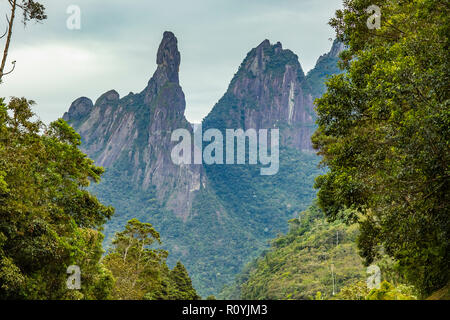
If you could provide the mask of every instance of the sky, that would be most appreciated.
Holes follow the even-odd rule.
[[[164,31],[172,31],[178,39],[178,48],[181,54],[180,82],[186,97],[186,118],[193,123],[199,123],[208,113],[225,92],[231,79],[248,52],[267,38],[272,43],[280,41],[285,49],[289,49],[296,53],[305,73],[313,68],[319,56],[330,50],[335,33],[327,23],[337,9],[342,8],[342,0],[164,0],[39,0],[45,6],[48,19],[39,24],[31,22],[25,27],[20,22],[20,15],[16,21],[7,66],[17,60],[14,72],[4,77],[3,82],[0,86],[0,97],[25,97],[36,102],[34,111],[41,120],[48,123],[62,116],[77,97],[86,96],[94,101],[103,93],[114,88],[122,97],[131,92],[137,93],[143,90],[156,68],[156,53]],[[80,7],[80,29],[69,29],[66,22],[72,15],[66,11],[73,5]],[[0,0],[0,35],[4,32],[6,25],[5,13],[9,11],[6,0]],[[0,39],[0,49],[3,53],[4,39]]]

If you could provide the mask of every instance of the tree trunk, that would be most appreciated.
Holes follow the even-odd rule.
[[[13,26],[13,22],[15,17],[16,4],[17,0],[13,0],[11,4],[12,8],[11,9],[11,16],[8,27],[8,33],[6,41],[5,47],[1,64],[0,69],[0,83],[4,74],[4,70],[7,58],[9,48],[11,39]]]

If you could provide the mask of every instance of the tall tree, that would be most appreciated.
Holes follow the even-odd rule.
[[[116,280],[113,296],[114,299],[125,300],[141,300],[146,294],[158,292],[160,295],[164,284],[165,262],[168,252],[149,248],[154,243],[160,243],[160,234],[148,223],[143,223],[135,219],[131,219],[127,224],[124,231],[117,233],[113,241],[113,248],[104,259],[104,263],[112,272]],[[154,299],[162,298],[155,294]],[[167,294],[162,293],[163,297]]]
[[[113,247],[105,258],[104,263],[112,272],[116,280],[113,295],[113,299],[126,300],[139,300],[143,299],[154,300],[193,300],[199,298],[195,290],[192,286],[191,280],[185,268],[179,261],[172,271],[167,267],[166,260],[169,252],[159,249],[152,248],[152,244],[161,244],[159,233],[148,223],[143,223],[136,219],[131,219],[127,224],[124,231],[117,233],[113,241]]]
[[[2,78],[13,71],[15,67],[15,61],[12,62],[13,65],[12,70],[5,72],[5,68],[9,50],[13,31],[13,28],[17,13],[18,10],[22,10],[22,22],[25,26],[29,21],[33,20],[38,22],[46,19],[45,9],[43,5],[35,1],[31,0],[6,0],[10,6],[10,16],[6,15],[7,27],[5,32],[0,38],[1,39],[6,37],[5,45],[4,46],[3,55],[0,66],[0,83],[2,82]]]
[[[343,216],[349,220],[359,220],[361,227],[359,242],[360,252],[369,265],[382,250],[398,260],[400,270],[424,295],[441,287],[449,280],[449,157],[449,78],[448,39],[450,24],[448,19],[450,9],[448,1],[420,0],[344,0],[344,10],[338,10],[330,23],[336,30],[338,38],[350,48],[341,55],[346,73],[333,77],[328,83],[328,92],[317,101],[318,125],[313,141],[329,171],[317,179],[319,204],[331,219],[342,216],[342,209],[353,208],[360,213]],[[367,21],[373,13],[366,10],[372,3],[381,7],[381,27],[377,29],[368,28]]]
[[[192,282],[184,265],[179,261],[178,261],[175,267],[170,272],[170,279],[172,283],[172,286],[170,294],[170,298],[173,300],[195,300],[200,299],[192,285]]]
[[[101,245],[103,236],[100,232],[102,225],[113,213],[113,209],[103,205],[85,189],[93,181],[99,182],[103,169],[93,165],[93,161],[79,150],[80,136],[61,119],[46,126],[39,121],[32,121],[33,114],[30,105],[34,102],[13,97],[7,107],[0,98],[0,299],[100,299],[107,298],[113,284],[112,274],[99,263],[103,251]],[[76,264],[81,270],[81,291],[71,290],[67,286],[67,267]]]

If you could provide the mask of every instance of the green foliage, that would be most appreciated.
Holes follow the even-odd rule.
[[[364,277],[364,268],[356,250],[355,239],[358,233],[357,225],[347,226],[341,222],[327,223],[323,214],[316,206],[312,206],[290,222],[290,229],[288,233],[273,240],[271,249],[266,252],[248,266],[245,271],[231,288],[227,287],[220,297],[227,298],[236,298],[236,292],[240,292],[238,298],[247,299],[328,299],[332,298],[333,284],[331,269],[335,278],[336,293],[345,286]]]
[[[450,283],[447,284],[447,285],[433,293],[432,295],[427,298],[427,300],[450,300]]]
[[[416,297],[412,295],[414,290],[410,287],[402,285],[396,288],[393,285],[386,281],[383,281],[380,285],[380,289],[372,289],[369,293],[366,298],[368,300],[416,300]]]
[[[366,283],[367,282],[362,280],[354,283],[349,284],[343,287],[340,291],[335,297],[335,299],[340,300],[366,300],[366,298],[370,291],[367,287]]]
[[[195,290],[192,286],[191,280],[185,268],[181,262],[177,262],[176,266],[170,271],[169,278],[172,283],[172,290],[169,296],[174,300],[195,300],[200,299]]]
[[[425,295],[445,285],[449,278],[449,201],[448,197],[449,181],[449,137],[450,119],[449,114],[448,63],[449,6],[444,2],[425,0],[389,1],[348,0],[344,2],[344,10],[338,10],[331,24],[336,30],[339,39],[349,46],[349,50],[342,54],[343,62],[347,72],[333,77],[327,84],[328,90],[322,98],[317,100],[318,128],[313,138],[314,145],[323,157],[323,164],[330,169],[328,173],[317,178],[318,202],[329,218],[337,218],[342,210],[350,208],[360,213],[346,216],[349,222],[360,220],[361,234],[358,240],[358,246],[367,265],[379,257],[381,249],[398,261],[399,271]],[[368,15],[365,10],[370,4],[376,4],[382,8],[381,28],[372,30],[366,27]]]
[[[93,165],[93,161],[88,158],[78,148],[80,141],[79,135],[61,119],[51,123],[47,128],[39,121],[32,121],[33,114],[30,107],[34,102],[13,97],[7,107],[0,98],[0,299],[102,299],[108,297],[112,286],[112,279],[110,274],[99,262],[102,252],[101,244],[104,236],[99,232],[102,225],[113,213],[113,209],[103,205],[85,189],[93,181],[98,182],[103,169]],[[82,271],[81,275],[82,289],[76,294],[66,288],[67,275],[66,270],[69,265],[78,265]]]
[[[92,186],[90,190],[104,202],[116,208],[116,213],[113,219],[106,224],[104,230],[106,237],[105,246],[109,247],[114,233],[122,229],[128,220],[137,217],[143,222],[151,223],[161,234],[162,248],[170,252],[167,262],[170,267],[176,266],[177,259],[182,261],[191,275],[194,286],[201,295],[205,296],[219,292],[225,284],[232,282],[236,274],[240,272],[243,266],[267,247],[267,242],[278,233],[287,231],[286,221],[294,216],[296,212],[303,210],[315,198],[315,192],[312,187],[314,178],[322,171],[317,168],[319,160],[317,156],[290,149],[281,149],[280,154],[280,172],[274,176],[261,176],[257,166],[244,165],[206,167],[210,189],[200,189],[193,203],[192,214],[188,220],[184,221],[172,212],[163,208],[164,204],[158,201],[154,188],[144,192],[132,184],[127,167],[120,163],[107,169],[100,184]],[[235,227],[230,230],[230,225]]]
[[[172,271],[166,266],[166,260],[168,255],[167,251],[150,248],[155,243],[160,243],[160,234],[148,223],[143,223],[135,219],[131,219],[125,227],[125,230],[116,234],[112,243],[114,246],[103,260],[104,265],[111,271],[115,279],[115,285],[113,291],[112,298],[119,300],[194,300],[199,299],[186,270],[179,261]]]
[[[339,300],[416,300],[417,298],[415,295],[415,288],[402,284],[395,286],[388,281],[384,281],[380,283],[380,288],[368,289],[366,283],[363,281],[359,281],[343,287],[339,293],[335,298]]]

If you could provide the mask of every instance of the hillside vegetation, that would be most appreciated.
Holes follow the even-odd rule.
[[[338,221],[330,223],[326,222],[323,212],[315,206],[311,206],[296,218],[289,221],[289,232],[273,240],[271,248],[258,258],[247,266],[244,272],[233,286],[227,287],[222,293],[222,298],[258,299],[273,299],[277,300],[290,299],[313,299],[319,294],[322,298],[327,299],[333,297],[333,281],[336,294],[341,288],[365,277],[365,269],[358,254],[355,242],[358,232],[358,225],[348,226],[344,223]]]

